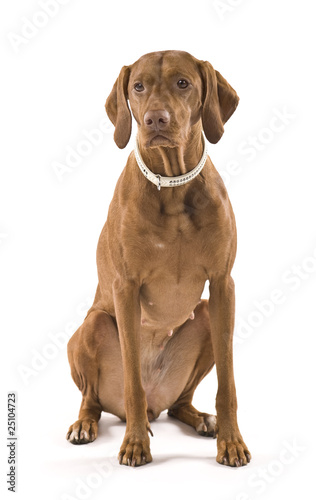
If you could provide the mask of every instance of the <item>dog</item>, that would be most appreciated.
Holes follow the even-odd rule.
[[[246,465],[252,458],[238,428],[236,394],[233,371],[234,283],[231,274],[236,252],[236,229],[233,211],[223,182],[206,153],[206,141],[216,144],[224,133],[224,125],[234,112],[239,100],[236,92],[209,62],[198,60],[187,52],[170,50],[146,54],[133,64],[122,68],[105,105],[107,113],[115,127],[114,140],[119,148],[125,148],[130,139],[133,115],[138,127],[136,144],[118,181],[97,249],[98,284],[94,301],[83,323],[68,342],[68,354],[72,378],[83,395],[78,420],[69,428],[67,439],[74,444],[84,444],[96,440],[101,411],[114,414],[126,423],[126,431],[118,457],[120,465],[138,466],[151,462],[149,433],[152,434],[150,424],[165,409],[169,415],[193,427],[200,435],[217,437],[217,463],[234,467]],[[216,416],[199,412],[191,403],[196,387],[215,365],[217,374]],[[200,300],[207,280],[209,284],[209,300]]]

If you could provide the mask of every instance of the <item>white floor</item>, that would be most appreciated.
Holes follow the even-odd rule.
[[[316,206],[315,129],[315,16],[312,2],[212,0],[141,2],[119,1],[17,0],[0,4],[2,73],[0,99],[1,116],[0,249],[0,381],[0,498],[26,500],[168,499],[177,500],[294,500],[315,498],[315,348],[316,244],[315,221]],[[104,112],[104,103],[122,66],[130,64],[146,52],[180,48],[211,62],[238,92],[240,105],[225,127],[224,139],[209,147],[209,155],[225,181],[236,217],[239,246],[233,272],[236,288],[236,315],[234,367],[237,390],[239,428],[254,458],[248,466],[234,469],[216,464],[216,440],[200,437],[194,430],[163,415],[152,425],[151,449],[154,462],[139,468],[120,466],[116,459],[124,434],[124,425],[111,415],[102,415],[99,437],[92,445],[74,446],[65,440],[66,431],[79,415],[80,395],[71,378],[64,345],[90,308],[97,283],[95,256],[97,242],[117,180],[133,147],[133,141],[121,152],[112,140],[113,130]],[[17,494],[7,491],[6,476],[8,465],[6,397],[11,390],[18,392]],[[201,411],[215,412],[216,372],[210,373],[195,394],[194,405]]]
[[[290,412],[289,394],[277,395],[268,372],[259,380],[248,379],[240,365],[245,361],[244,353],[236,350],[235,362],[239,389],[239,423],[243,436],[253,455],[253,460],[248,466],[236,469],[222,466],[216,463],[216,440],[199,436],[192,428],[169,417],[164,413],[151,425],[154,435],[151,439],[152,463],[138,468],[131,468],[119,465],[116,457],[124,434],[125,425],[114,416],[103,414],[100,422],[99,435],[95,442],[87,445],[72,445],[66,441],[65,435],[69,425],[76,419],[80,402],[80,394],[71,379],[64,351],[43,373],[19,393],[18,406],[19,424],[18,437],[18,498],[71,500],[76,499],[133,498],[144,497],[155,498],[179,496],[186,499],[202,494],[220,500],[248,500],[258,498],[273,500],[299,498],[303,485],[311,484],[313,480],[308,470],[312,452],[306,431],[297,412]],[[214,411],[216,376],[215,372],[209,375],[198,388],[194,404],[202,410]],[[254,362],[249,364],[249,370],[253,369]]]

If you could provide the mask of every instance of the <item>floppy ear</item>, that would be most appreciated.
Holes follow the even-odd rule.
[[[128,96],[127,90],[130,73],[130,66],[124,66],[121,70],[119,75],[108,98],[107,98],[105,106],[106,111],[111,121],[115,125],[114,139],[118,147],[122,149],[126,146],[130,139],[132,124],[132,116],[127,102]]]
[[[205,135],[209,142],[216,144],[224,133],[224,125],[233,113],[238,105],[239,99],[236,92],[222,76],[219,72],[215,70],[209,62],[201,62],[201,69],[204,91],[203,96],[202,119],[202,123]]]

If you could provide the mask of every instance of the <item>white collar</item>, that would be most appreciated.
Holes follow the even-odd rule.
[[[201,171],[205,164],[207,157],[207,148],[206,141],[203,134],[202,135],[204,144],[204,148],[203,153],[201,159],[196,167],[192,170],[182,175],[170,177],[164,176],[159,175],[152,172],[145,164],[140,154],[137,136],[136,135],[135,147],[134,152],[137,163],[141,171],[146,178],[151,182],[156,185],[158,190],[162,187],[175,187],[183,185],[190,181],[198,175]]]

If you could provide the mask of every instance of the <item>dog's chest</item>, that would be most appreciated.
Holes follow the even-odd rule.
[[[201,296],[207,276],[201,258],[201,249],[199,243],[200,234],[186,216],[177,221],[168,221],[164,228],[155,228],[145,237],[145,242],[141,247],[141,254],[139,254],[139,264],[141,268],[141,296],[142,318],[143,324],[149,327],[164,327],[168,331],[187,320],[190,314],[196,306]]]
[[[140,223],[135,243],[140,251],[139,253],[147,264],[150,266],[150,261],[156,265],[162,264],[168,267],[170,273],[176,270],[176,264],[182,265],[193,258],[196,262],[197,258],[196,249],[203,246],[203,242],[207,237],[198,223],[186,213],[184,212],[178,215],[172,216],[166,215],[158,219],[158,223],[154,223],[144,220]]]
[[[220,242],[219,220],[215,213],[209,210],[190,211],[185,209],[179,210],[176,205],[172,205],[168,212],[160,213],[156,211],[142,210],[137,206],[130,212],[126,213],[121,225],[122,259],[129,275],[141,283],[140,294],[143,324],[151,328],[163,327],[167,331],[181,324],[187,320],[198,303],[209,275],[209,268],[214,265]]]

